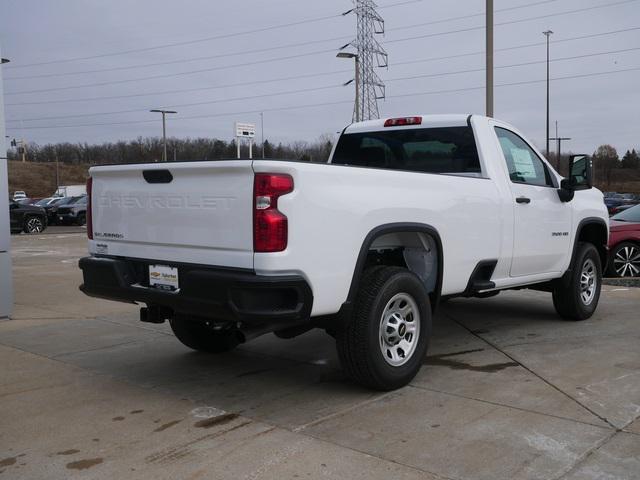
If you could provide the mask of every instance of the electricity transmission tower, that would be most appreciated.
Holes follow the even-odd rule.
[[[355,40],[341,47],[340,50],[350,47],[355,48],[357,52],[354,56],[356,61],[356,88],[357,96],[354,108],[353,121],[360,121],[380,118],[377,101],[385,98],[385,85],[375,72],[375,67],[388,67],[388,55],[376,39],[376,35],[384,34],[384,21],[376,10],[377,6],[373,0],[353,0],[354,8],[342,14],[356,13],[357,36]]]

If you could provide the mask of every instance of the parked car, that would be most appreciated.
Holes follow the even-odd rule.
[[[92,216],[87,225],[89,256],[80,260],[84,281],[80,288],[87,295],[120,301],[142,303],[141,320],[158,324],[168,320],[177,338],[191,349],[220,353],[267,332],[290,339],[313,328],[322,328],[335,337],[342,366],[355,381],[372,388],[390,390],[408,384],[423,364],[430,335],[432,314],[443,296],[479,297],[506,289],[529,288],[549,292],[558,315],[571,321],[591,318],[598,304],[607,241],[608,217],[601,192],[591,186],[591,159],[585,156],[570,157],[570,178],[563,179],[526,137],[506,123],[478,115],[430,115],[375,120],[351,124],[343,130],[328,164],[288,161],[256,160],[162,163],[92,167],[87,188]]]
[[[59,207],[70,205],[82,198],[78,196],[75,197],[53,197],[54,199],[46,205],[43,206],[43,207],[47,213],[49,225],[59,224],[57,212]]]
[[[608,209],[609,215],[613,215],[615,213],[615,209],[623,205],[634,205],[638,203],[634,194],[624,194],[616,193],[612,195],[604,198],[604,202]]]
[[[15,200],[27,198],[27,196],[25,192],[23,191],[15,191],[13,196],[13,200]]]
[[[33,205],[21,204],[11,199],[9,200],[10,218],[10,227],[11,233],[19,233],[23,231],[26,233],[40,233],[46,229],[47,225],[47,216],[45,210],[41,207]]]
[[[56,206],[56,210],[55,215],[57,224],[67,224],[85,225],[86,221],[87,203],[87,199],[86,195],[78,197],[73,197],[74,200],[64,204]]]
[[[56,209],[55,206],[66,199],[63,197],[49,197],[42,199],[35,204],[41,207],[46,211],[47,215],[48,224],[51,225],[55,224],[56,217],[55,216]]]
[[[39,200],[35,203],[35,204],[39,206],[44,207],[58,200],[62,197],[47,197]]]
[[[610,222],[608,275],[616,277],[636,277],[640,276],[640,205],[635,205],[611,217]]]
[[[638,204],[625,204],[614,207],[613,207],[610,212],[611,215],[614,215],[633,207],[637,205]]]

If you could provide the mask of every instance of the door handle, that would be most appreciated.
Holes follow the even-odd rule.
[[[530,198],[522,196],[516,198],[516,202],[520,204],[528,204],[531,202]]]

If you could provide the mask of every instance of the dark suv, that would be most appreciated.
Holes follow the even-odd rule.
[[[26,233],[39,233],[45,230],[47,226],[47,215],[44,209],[38,206],[18,203],[11,199],[9,200],[10,218],[10,225],[11,233],[18,233],[22,231]]]
[[[87,196],[81,196],[79,197],[73,197],[72,201],[68,203],[58,205],[55,213],[56,223],[61,224],[69,224],[84,225],[86,222],[87,200]]]

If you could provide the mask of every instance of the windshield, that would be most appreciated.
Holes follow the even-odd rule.
[[[40,200],[34,205],[43,206],[44,206],[48,204],[52,199],[50,198],[45,198]]]
[[[615,220],[629,222],[640,222],[640,204],[635,206],[627,209],[611,217],[612,220]]]
[[[57,206],[68,205],[73,203],[79,198],[77,197],[64,197],[57,201],[56,204]]]

